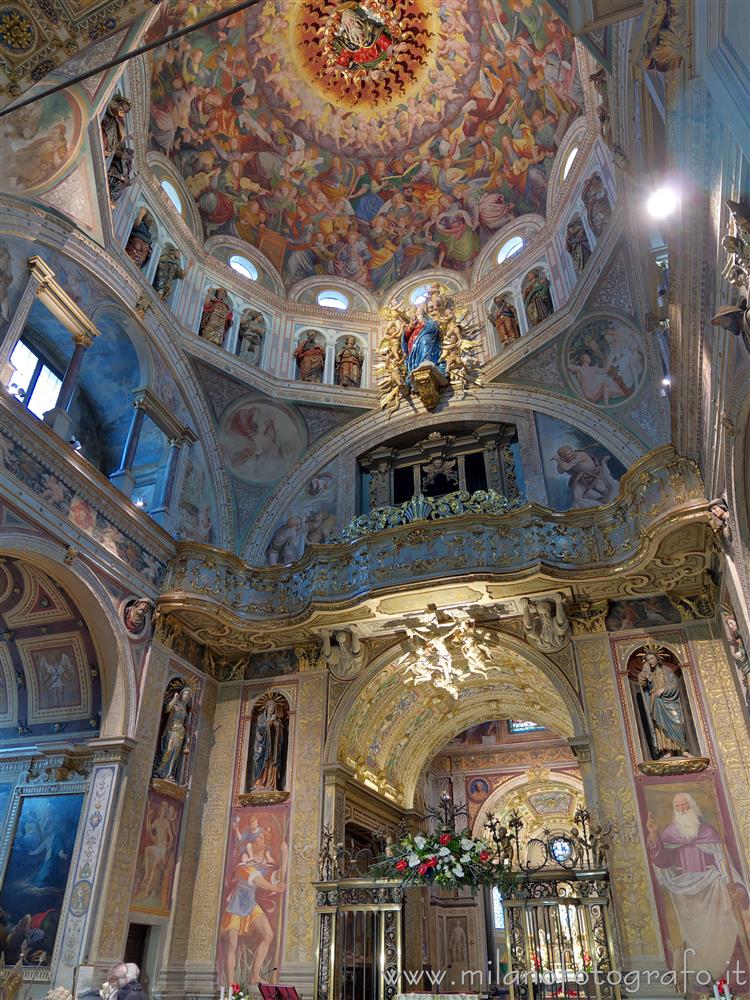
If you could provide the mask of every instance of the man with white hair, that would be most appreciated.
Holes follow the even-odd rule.
[[[750,898],[745,882],[734,866],[719,831],[703,819],[700,808],[694,797],[684,791],[673,796],[673,819],[660,833],[654,816],[649,812],[647,820],[648,846],[657,881],[672,904],[680,929],[680,944],[695,949],[694,969],[710,971],[715,979],[725,976],[739,939],[745,953],[749,955],[746,923]]]
[[[146,1000],[146,994],[139,980],[140,974],[140,968],[134,963],[129,962],[124,965],[125,971],[125,981],[118,991],[116,1000]]]

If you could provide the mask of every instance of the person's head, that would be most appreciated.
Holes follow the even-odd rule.
[[[128,975],[127,964],[120,962],[113,965],[109,970],[107,976],[107,982],[113,987],[118,989],[125,985],[128,981]]]
[[[140,970],[138,966],[134,963],[129,962],[124,965],[127,971],[127,982],[138,981],[140,974]]]
[[[695,799],[690,794],[681,792],[675,795],[673,801],[673,822],[682,836],[693,839],[698,836],[700,825],[702,819],[700,809]]]
[[[573,454],[573,449],[569,446],[563,445],[558,448],[557,454],[561,459],[566,460],[571,458]]]

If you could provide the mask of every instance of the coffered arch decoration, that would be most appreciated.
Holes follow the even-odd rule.
[[[518,810],[524,823],[523,832],[524,843],[533,838],[541,835],[545,829],[567,831],[574,823],[574,817],[578,808],[584,805],[584,791],[582,779],[576,775],[553,771],[540,766],[533,766],[523,773],[509,778],[492,791],[479,810],[473,825],[473,836],[482,836],[489,815],[494,814],[504,824],[510,812]]]
[[[498,632],[485,678],[467,673],[457,683],[458,697],[454,698],[428,684],[416,686],[409,682],[410,659],[397,647],[382,653],[342,701],[332,719],[327,748],[327,761],[351,767],[360,782],[366,783],[405,808],[412,808],[419,779],[426,763],[457,734],[469,726],[498,718],[513,717],[528,718],[568,739],[584,731],[583,711],[574,690],[552,661],[509,634]]]
[[[5,745],[62,740],[79,743],[97,736],[110,737],[132,736],[135,728],[137,696],[135,670],[127,634],[114,599],[87,562],[71,549],[72,565],[62,563],[66,552],[60,544],[38,538],[21,531],[9,531],[4,535],[3,558],[0,564],[0,692],[0,740]]]
[[[614,455],[626,468],[647,453],[643,443],[616,419],[593,404],[570,399],[548,390],[510,385],[491,385],[464,399],[453,398],[430,413],[412,408],[394,414],[369,412],[352,421],[344,430],[334,430],[305,452],[279,483],[261,511],[240,555],[254,566],[263,564],[268,543],[278,524],[280,511],[285,511],[314,476],[339,455],[357,456],[396,437],[423,428],[426,434],[434,430],[449,432],[450,424],[457,422],[491,423],[500,420],[512,422],[520,416],[525,419],[538,413],[559,419],[592,436]]]

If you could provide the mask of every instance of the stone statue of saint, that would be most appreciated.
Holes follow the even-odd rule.
[[[222,346],[226,333],[231,325],[233,317],[233,313],[228,298],[228,292],[224,287],[210,290],[204,304],[199,330],[199,335],[211,343]]]
[[[165,705],[164,710],[165,722],[154,772],[154,777],[169,781],[176,782],[178,769],[187,735],[187,722],[189,707],[192,697],[192,691],[187,685],[174,692]]]
[[[337,384],[343,387],[352,387],[356,388],[360,387],[364,357],[363,353],[358,345],[355,337],[347,336],[344,341],[344,345],[338,353],[336,357],[335,371]]]
[[[127,145],[122,144],[116,150],[107,168],[107,176],[110,204],[113,208],[132,181],[132,166],[133,156],[132,151]]]
[[[516,311],[505,295],[499,295],[494,298],[491,314],[491,318],[501,344],[505,346],[520,338],[521,334]]]
[[[101,122],[101,130],[104,154],[106,158],[123,144],[126,137],[126,117],[131,109],[131,102],[123,95],[115,94],[110,101]]]
[[[184,277],[179,250],[171,244],[167,244],[164,248],[158,262],[154,279],[153,285],[159,296],[163,299],[167,298],[176,282]]]
[[[361,644],[359,636],[354,630],[341,630],[334,632],[335,645],[331,640],[331,633],[327,630],[322,633],[323,638],[322,657],[333,673],[339,678],[348,679],[356,676],[364,664],[366,653]]]
[[[580,217],[576,215],[568,224],[566,232],[566,248],[570,256],[577,274],[582,274],[591,255],[591,249],[586,232]]]
[[[126,245],[126,253],[139,268],[144,268],[151,256],[152,250],[154,221],[149,211],[144,207],[139,212]]]
[[[261,700],[255,711],[248,791],[283,791],[285,782],[288,720],[280,703],[284,699],[271,694]]]
[[[255,365],[259,364],[262,343],[266,330],[266,322],[263,314],[254,309],[249,308],[242,311],[238,331],[238,338],[240,342],[240,356],[249,363]]]
[[[317,331],[306,331],[304,338],[294,352],[299,378],[303,381],[311,383],[322,383],[325,364],[325,348],[318,340]]]
[[[563,600],[562,595],[558,593],[555,597],[554,604],[549,600],[538,600],[534,602],[534,608],[536,615],[532,616],[531,604],[527,598],[522,598],[523,620],[523,625],[527,640],[538,649],[544,652],[550,652],[559,651],[568,641],[570,634],[570,625],[563,607]]]
[[[553,313],[554,309],[550,289],[550,283],[543,268],[537,267],[527,274],[523,287],[523,297],[529,324],[532,327],[540,323]]]
[[[145,629],[149,616],[153,610],[154,606],[153,602],[149,599],[145,598],[140,598],[132,601],[127,604],[123,613],[123,620],[128,632],[133,635],[138,635]]]
[[[656,759],[669,758],[692,757],[685,708],[676,671],[669,666],[661,652],[651,649],[641,654],[642,666],[638,675],[638,681],[647,709],[651,741]]]

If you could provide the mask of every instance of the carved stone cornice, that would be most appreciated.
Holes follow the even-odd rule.
[[[609,505],[559,514],[531,503],[500,515],[466,513],[434,522],[422,521],[372,532],[347,543],[311,546],[300,561],[287,567],[252,567],[236,556],[198,543],[179,543],[158,606],[164,627],[232,657],[257,648],[281,647],[311,638],[324,613],[326,626],[349,609],[384,595],[433,589],[439,581],[471,580],[478,596],[483,585],[496,598],[550,589],[551,582],[574,584],[578,602],[624,595],[644,584],[645,578],[664,576],[664,589],[673,590],[700,579],[709,557],[705,539],[709,511],[697,467],[665,445],[637,463],[623,476],[619,498]]]

